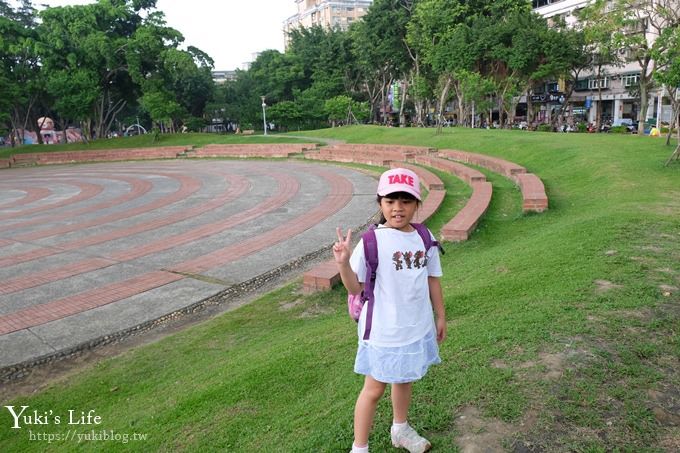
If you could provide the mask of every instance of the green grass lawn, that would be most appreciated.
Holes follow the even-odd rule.
[[[506,178],[486,172],[495,189],[491,207],[469,242],[445,244],[443,284],[450,336],[440,349],[443,361],[415,386],[410,422],[433,442],[435,452],[459,451],[458,441],[466,434],[490,447],[521,451],[641,452],[674,451],[680,447],[680,319],[680,164],[662,167],[672,150],[661,139],[609,134],[564,134],[448,128],[437,137],[432,129],[346,127],[308,132],[309,136],[358,142],[408,144],[467,150],[500,156],[522,165],[545,181],[551,208],[543,214],[522,215],[519,190]],[[38,393],[2,403],[60,415],[62,423],[11,429],[12,419],[6,409],[0,411],[0,451],[155,451],[348,452],[352,441],[352,411],[363,378],[352,374],[357,329],[346,313],[345,292],[340,288],[326,293],[303,297],[298,279],[248,305],[161,340],[92,365]],[[437,231],[465,202],[470,190],[456,178],[438,172],[449,190],[443,207],[428,224]],[[146,434],[144,441],[29,440],[31,433],[87,433],[94,429],[120,435]],[[371,439],[372,452],[393,451],[388,434],[392,416],[388,397],[379,406]],[[102,424],[68,426],[68,413],[95,410]],[[479,410],[481,424],[471,429],[457,416],[468,407]],[[503,436],[487,437],[500,425]]]

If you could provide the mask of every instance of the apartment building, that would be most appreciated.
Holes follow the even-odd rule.
[[[601,115],[603,121],[615,121],[627,118],[637,122],[640,109],[640,102],[637,90],[641,69],[636,61],[626,60],[622,66],[604,68],[599,77],[593,72],[584,74],[580,77],[569,102],[569,115],[576,121],[595,122],[599,103],[601,102]],[[591,0],[533,0],[533,7],[535,12],[549,19],[559,16],[571,25],[576,24],[578,11],[588,4]],[[536,87],[531,100],[538,109],[538,121],[545,121],[549,118],[551,110],[559,108],[564,87],[557,81]],[[663,88],[655,88],[649,95],[649,107],[645,121],[650,122],[655,121],[658,127],[660,122],[670,122],[671,108],[668,99],[664,105]],[[649,39],[653,39],[648,30],[640,30],[646,32]]]
[[[212,78],[214,82],[218,84],[236,80],[237,75],[235,70],[212,70]]]
[[[284,22],[284,33],[287,47],[288,41],[288,35],[291,31],[300,27],[305,27],[320,26],[326,28],[337,28],[345,30],[355,21],[364,16],[374,0],[295,0],[297,8],[297,13],[289,18]]]

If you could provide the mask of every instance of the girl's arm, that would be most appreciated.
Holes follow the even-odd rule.
[[[447,333],[447,328],[443,298],[443,293],[440,280],[438,277],[428,277],[428,283],[431,302],[436,318],[437,342],[441,343],[445,340]]]
[[[351,268],[348,262],[342,264],[338,263],[338,267],[340,274],[342,282],[349,294],[360,294],[363,288],[363,286],[358,280],[357,276]]]
[[[343,238],[340,228],[337,228],[338,241],[333,245],[333,254],[344,286],[350,294],[359,294],[362,290],[362,285],[358,280],[357,276],[351,268],[349,262],[351,254],[350,248],[351,240],[351,229],[348,228],[347,237]]]

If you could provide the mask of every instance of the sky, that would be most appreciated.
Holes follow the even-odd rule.
[[[212,57],[215,62],[215,70],[224,70],[245,69],[243,64],[254,60],[254,53],[269,49],[284,50],[283,21],[297,13],[295,0],[157,0],[157,9],[164,12],[167,24],[181,32],[185,39],[183,47],[190,45],[197,47]],[[94,0],[33,0],[34,5],[45,4],[51,6],[59,6],[94,3]]]

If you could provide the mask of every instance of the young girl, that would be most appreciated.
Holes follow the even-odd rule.
[[[392,385],[393,422],[390,435],[394,446],[405,448],[412,453],[430,450],[431,444],[408,425],[407,416],[412,394],[412,383],[422,378],[430,365],[440,363],[438,344],[446,338],[446,322],[440,278],[442,274],[437,246],[426,250],[422,239],[411,223],[421,200],[419,178],[410,170],[398,168],[387,171],[380,178],[377,193],[382,219],[375,231],[379,258],[374,290],[374,305],[369,340],[363,339],[366,326],[367,304],[363,307],[358,325],[359,343],[354,369],[356,373],[365,375],[364,386],[357,399],[354,416],[354,441],[352,452],[368,452],[368,440],[377,404],[383,394],[387,383]],[[366,275],[366,264],[361,240],[350,256],[351,230],[343,238],[342,230],[337,228],[338,240],[332,248],[344,285],[350,294],[360,294]]]

